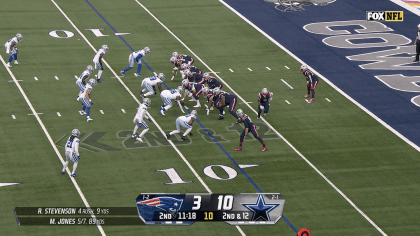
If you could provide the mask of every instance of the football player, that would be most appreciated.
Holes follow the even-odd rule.
[[[137,73],[135,73],[133,74],[137,77],[142,77],[142,75],[140,75],[140,71],[142,66],[141,58],[145,56],[150,54],[150,48],[148,47],[144,47],[146,48],[136,51],[135,51],[129,55],[129,60],[128,58],[129,66],[127,67],[123,70],[121,72],[122,77],[125,77],[125,72],[133,68],[135,62],[137,65]]]
[[[172,100],[174,100],[181,104],[183,104],[183,102],[181,99],[181,95],[183,90],[182,86],[178,86],[177,89],[163,90],[160,94],[161,98],[164,103],[163,104],[160,108],[159,113],[163,116],[165,116],[164,112],[171,108],[172,106]]]
[[[257,119],[260,119],[260,114],[261,116],[262,111],[264,111],[264,116],[268,113],[269,109],[269,101],[273,100],[272,99],[273,94],[272,92],[268,92],[268,90],[267,88],[263,88],[261,93],[258,94],[258,112]]]
[[[95,69],[98,69],[98,74],[96,75],[95,76],[97,80],[98,83],[101,83],[102,81],[101,76],[103,72],[102,59],[105,54],[109,51],[109,49],[107,45],[103,45],[96,53],[93,59],[93,64],[94,62]]]
[[[170,61],[175,67],[173,69],[173,75],[171,79],[172,80],[173,80],[175,75],[176,75],[178,70],[183,74],[183,70],[184,70],[181,66],[184,64],[186,64],[188,69],[194,63],[194,59],[191,57],[186,55],[180,54],[176,53],[178,52],[173,52]]]
[[[83,92],[85,88],[86,82],[86,80],[88,80],[91,73],[93,73],[93,67],[90,65],[88,65],[85,71],[82,72],[82,73],[76,81],[76,85],[78,86],[80,90],[79,94],[77,98],[77,101],[79,101],[79,97]]]
[[[75,177],[79,176],[75,173],[78,163],[79,158],[80,160],[79,150],[78,152],[79,142],[80,142],[78,138],[81,132],[77,129],[73,129],[71,133],[71,135],[68,139],[65,146],[65,151],[66,161],[63,165],[63,170],[62,168],[61,174],[65,174],[65,170],[69,164],[70,160],[73,161],[73,168],[72,172],[71,177]]]
[[[201,106],[200,102],[199,101],[199,96],[202,92],[202,89],[205,87],[201,84],[193,83],[192,82],[188,82],[188,79],[184,79],[182,82],[182,87],[187,90],[191,93],[192,93],[193,99],[190,100],[190,102],[192,102],[196,101],[198,103],[194,106],[192,107],[196,108],[200,108]],[[184,100],[187,95],[187,91],[186,92],[185,90],[184,95],[182,100]]]
[[[220,82],[215,78],[209,75],[209,73],[204,73],[204,75],[203,76],[207,84],[206,86],[210,88],[211,89],[218,87],[220,89],[222,89],[223,85],[221,82]]]
[[[240,136],[240,140],[239,147],[235,149],[235,151],[239,151],[242,150],[242,146],[244,138],[246,139],[247,136],[250,131],[258,141],[259,140],[263,146],[262,150],[261,151],[263,152],[267,150],[267,148],[264,142],[258,134],[255,126],[247,115],[243,113],[242,109],[238,109],[236,112],[236,115],[240,118],[242,122],[240,123],[244,123],[244,129]]]
[[[213,104],[214,92],[213,90],[208,88],[209,87],[204,87],[202,92],[203,96],[207,99],[208,104],[206,110],[206,115],[209,115],[209,111],[215,110],[214,109],[212,105]]]
[[[149,98],[145,98],[144,100],[143,98],[143,104],[140,104],[140,105],[137,110],[137,112],[132,122],[136,124],[133,131],[131,138],[135,138],[136,136],[137,129],[140,127],[142,127],[145,129],[137,136],[136,140],[140,142],[144,142],[143,141],[141,138],[149,129],[147,125],[143,119],[144,118],[148,119],[149,123],[153,121],[146,115],[147,109],[151,104],[151,100]]]
[[[187,128],[187,129],[184,133],[181,138],[183,140],[188,140],[188,138],[186,136],[189,132],[191,136],[193,134],[191,133],[190,133],[192,129],[192,125],[197,115],[197,111],[195,110],[193,110],[189,115],[181,116],[176,119],[176,130],[171,131],[171,132],[166,134],[167,139],[170,140],[170,136],[174,134],[181,133],[181,127]]]
[[[157,75],[143,79],[142,84],[141,82],[141,87],[144,87],[141,92],[140,90],[140,96],[143,98],[152,95],[156,95],[156,91],[155,86],[157,85],[159,89],[160,92],[162,92],[161,84],[164,80],[165,79],[165,75],[162,73],[160,73],[156,76]],[[147,91],[149,92],[145,93],[143,93]]]
[[[85,88],[82,94],[80,94],[79,99],[79,101],[81,101],[83,105],[83,107],[81,111],[79,111],[79,114],[82,115],[87,115],[87,122],[94,120],[90,118],[90,108],[93,103],[89,97],[93,87],[96,86],[96,80],[94,79],[90,79],[85,87]],[[85,111],[86,109],[86,113]]]
[[[315,97],[315,89],[317,85],[319,80],[317,76],[310,71],[306,65],[302,65],[300,68],[300,70],[304,75],[307,81],[307,91],[308,91],[306,95],[304,95],[305,99],[307,97],[311,97],[310,93],[312,93],[312,100],[311,98],[308,102],[310,103],[315,102],[314,95]]]
[[[10,56],[7,65],[6,63],[6,67],[10,67],[8,68],[14,67],[10,65],[11,62],[14,58],[14,64],[16,65],[20,65],[20,64],[17,60],[17,53],[18,55],[17,44],[18,42],[23,40],[23,38],[21,34],[17,32],[16,36],[10,39],[6,42],[4,46],[7,54]]]
[[[235,112],[234,109],[236,105],[237,100],[237,96],[226,92],[223,92],[218,88],[213,89],[213,90],[215,94],[215,98],[214,102],[216,109],[217,107],[220,111],[218,120],[222,120],[224,119],[223,114],[223,108],[227,106],[229,106],[229,113],[231,113],[238,121],[238,117]],[[235,122],[238,123],[238,122],[239,121]]]

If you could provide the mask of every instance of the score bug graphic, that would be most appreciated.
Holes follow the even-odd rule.
[[[277,223],[281,218],[284,206],[285,200],[279,193],[232,194],[172,194],[142,193],[136,199],[136,204],[139,216],[145,224],[154,225],[161,225],[165,224],[176,225],[190,225],[197,221],[206,222],[223,221],[231,225],[272,225]]]

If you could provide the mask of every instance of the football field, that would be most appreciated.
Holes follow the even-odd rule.
[[[10,56],[3,50],[1,56],[0,82],[2,111],[0,117],[0,235],[119,235],[274,235],[291,236],[304,227],[313,235],[355,235],[416,235],[419,230],[420,158],[417,150],[345,96],[332,84],[320,79],[316,92],[316,102],[308,103],[303,96],[307,93],[305,79],[299,69],[304,58],[297,58],[281,48],[252,26],[221,1],[213,0],[72,0],[21,0],[2,2],[0,42],[5,42],[19,32],[24,40],[18,43],[18,60],[22,65],[5,66]],[[16,207],[134,207],[139,193],[280,193],[285,200],[282,219],[273,226],[231,226],[223,222],[197,222],[189,226],[151,226],[141,225],[119,226],[19,226],[14,211]],[[173,65],[168,61],[174,51],[193,57],[195,66],[211,74],[224,84],[223,90],[236,95],[238,100],[235,110],[240,108],[252,119],[269,150],[261,153],[261,143],[249,134],[241,151],[236,151],[243,128],[226,110],[225,120],[218,120],[218,111],[212,111],[206,116],[205,99],[200,95],[201,107],[188,140],[184,142],[178,134],[168,141],[164,134],[175,129],[175,119],[183,114],[176,104],[161,117],[159,107],[164,103],[158,94],[150,96],[151,104],[148,112],[152,122],[146,121],[150,129],[139,142],[131,137],[135,125],[132,120],[142,99],[139,94],[143,78],[153,76],[153,72],[166,74],[165,87],[172,89],[182,84],[179,72],[171,81]],[[92,89],[91,123],[78,113],[83,104],[75,100],[80,89],[75,84],[76,79],[92,61],[96,51],[106,44],[110,50],[104,55],[102,81]],[[65,157],[64,146],[72,130],[80,129],[80,158],[75,178],[60,174]],[[145,47],[150,47],[150,55],[143,57],[142,78],[135,77],[136,66],[122,77],[120,71],[127,67],[129,54]],[[258,95],[264,87],[274,94],[268,114],[257,120]],[[194,103],[184,102],[191,111]]]

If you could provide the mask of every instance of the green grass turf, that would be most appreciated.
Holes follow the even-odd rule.
[[[418,228],[418,217],[414,209],[418,209],[419,179],[417,172],[419,165],[417,152],[321,80],[317,90],[317,102],[308,105],[301,96],[306,93],[305,80],[299,71],[298,63],[217,1],[140,1],[163,23],[239,94],[255,109],[258,92],[265,86],[275,94],[266,120],[344,193],[388,235],[415,235]],[[91,117],[95,120],[89,124],[76,112],[82,107],[75,99],[78,91],[73,75],[79,75],[92,60],[94,52],[52,3],[27,0],[5,4],[1,11],[3,42],[19,31],[25,39],[19,43],[19,60],[23,66],[11,68],[37,112],[60,151],[64,155],[61,138],[66,139],[72,129],[77,128],[87,137],[80,150],[81,156],[77,181],[90,206],[134,206],[134,201],[138,194],[146,192],[189,193],[207,192],[185,163],[167,142],[153,123],[149,125],[148,137],[154,134],[161,144],[157,146],[148,138],[151,147],[146,147],[128,138],[134,126],[132,119],[138,105],[106,66],[102,77],[104,82],[93,89]],[[280,192],[287,201],[283,213],[296,228],[309,228],[314,235],[379,235],[381,234],[283,141],[258,120],[248,107],[240,103],[236,106],[248,113],[259,128],[269,150],[262,154],[259,142],[251,138],[244,143],[244,151],[238,152],[232,151],[238,146],[240,130],[229,113],[224,121],[216,121],[216,112],[207,117],[203,108],[199,109],[199,119],[205,127],[211,130],[224,149],[240,164],[262,164],[244,171],[265,192]],[[35,118],[28,115],[31,111],[5,69],[0,69],[2,111],[1,120],[0,157],[1,182],[21,182],[25,184],[0,188],[0,225],[5,235],[100,235],[97,227],[17,226],[13,213],[14,206],[84,206],[69,177],[60,175],[61,163]],[[92,0],[91,3],[119,33],[133,33],[122,37],[136,50],[148,45],[152,52],[144,60],[155,71],[165,73],[167,86],[174,88],[180,84],[180,75],[173,81],[169,80],[172,67],[168,61],[173,50],[190,55],[189,51],[164,29],[134,1],[107,1]],[[214,142],[207,137],[198,124],[194,124],[193,135],[189,143],[175,142],[178,148],[208,186],[215,193],[254,193],[258,191]],[[58,4],[96,49],[106,43],[111,50],[104,57],[116,73],[125,68],[130,50],[85,1],[71,1],[57,0]],[[224,223],[196,223],[188,227],[104,226],[106,235],[239,235],[237,229]],[[164,131],[175,129],[175,118],[181,114],[176,105],[162,117],[157,112],[162,102],[159,96],[153,96],[149,112]],[[291,229],[282,219],[274,226],[241,226],[246,235],[294,235]],[[202,169],[210,165],[225,165],[238,171],[237,178],[222,181],[207,177]],[[164,173],[154,171],[174,168],[185,181],[194,181],[188,184],[164,185],[170,181]],[[137,97],[141,80],[133,76],[134,69],[122,80]],[[53,30],[67,30],[76,33],[74,37],[67,39],[56,39],[47,34]],[[89,31],[83,29],[103,28],[103,33],[109,37],[96,37]],[[222,178],[227,178],[227,173],[215,167],[215,172]],[[194,65],[208,72],[208,69],[197,59]],[[143,65],[142,74],[147,77],[153,74]],[[279,80],[284,79],[295,89],[291,89]],[[3,59],[9,58],[2,52]]]

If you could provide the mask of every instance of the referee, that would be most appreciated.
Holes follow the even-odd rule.
[[[420,46],[420,23],[418,26],[418,30],[416,38],[414,42],[414,45],[416,45],[416,56],[414,61],[412,62],[419,62]]]

